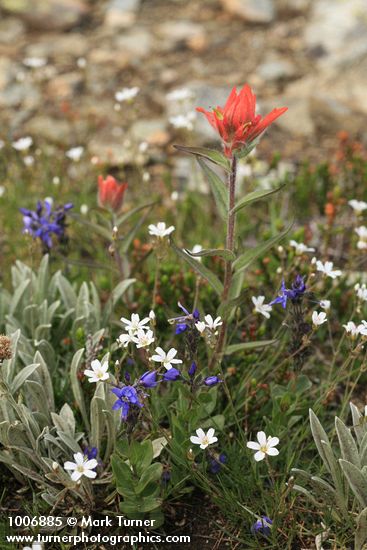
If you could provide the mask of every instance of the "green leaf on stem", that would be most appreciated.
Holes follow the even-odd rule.
[[[256,348],[265,347],[275,344],[278,341],[275,339],[271,340],[255,341],[231,345],[226,347],[224,354],[226,355],[230,355],[238,352],[243,351],[251,350]]]
[[[189,255],[182,249],[177,246],[171,238],[170,240],[170,244],[173,250],[183,259],[202,277],[209,282],[209,283],[217,293],[221,297],[223,290],[223,285],[217,276],[204,266],[198,261]]]
[[[281,232],[271,238],[251,249],[246,251],[242,255],[237,258],[233,264],[234,270],[238,273],[246,269],[250,266],[252,262],[258,258],[275,244],[284,238],[290,230],[294,222],[292,222]]]
[[[218,211],[223,220],[227,222],[229,205],[228,204],[228,190],[226,186],[219,176],[210,168],[207,165],[202,159],[198,158],[198,162],[203,171],[207,177],[211,187],[214,197]]]
[[[234,261],[236,258],[233,252],[227,249],[204,249],[199,252],[195,252],[195,253],[185,248],[184,251],[191,256],[195,258],[195,257],[216,256],[220,257],[228,261]]]
[[[187,147],[178,145],[174,145],[175,149],[182,152],[194,155],[197,157],[204,158],[225,169],[229,174],[231,170],[230,163],[226,156],[219,151],[207,148],[199,147]]]
[[[137,207],[119,216],[116,220],[116,224],[115,224],[118,228],[124,223],[132,216],[136,213],[146,208],[150,208],[154,206],[159,201],[153,201]]]
[[[283,189],[286,185],[286,182],[281,185],[273,189],[267,190],[256,190],[250,193],[238,201],[235,206],[230,213],[235,213],[245,207],[258,201],[266,198],[271,195],[276,193]]]

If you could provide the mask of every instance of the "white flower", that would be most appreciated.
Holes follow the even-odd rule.
[[[297,243],[296,241],[292,240],[291,239],[290,244],[291,246],[295,248],[295,251],[297,255],[300,255],[306,252],[314,252],[315,250],[314,248],[310,247],[309,247],[303,243]]]
[[[193,98],[195,96],[194,95],[193,91],[187,88],[179,88],[181,89],[176,89],[166,94],[166,99],[169,101],[173,101],[171,102],[177,101],[179,102],[188,100]]]
[[[78,481],[83,475],[89,478],[94,478],[98,475],[94,470],[98,464],[97,460],[95,459],[88,460],[88,458],[80,452],[74,454],[75,463],[69,461],[64,464],[64,469],[72,471],[71,476],[72,481]]]
[[[201,321],[199,321],[195,323],[195,326],[200,333],[201,334],[206,330],[206,326],[205,322]]]
[[[44,549],[43,543],[32,542],[32,547],[27,546],[22,548],[24,549],[22,550],[43,550],[43,547]]]
[[[197,436],[190,436],[190,441],[194,444],[199,444],[201,449],[205,449],[210,445],[218,441],[218,438],[214,436],[215,431],[213,428],[209,428],[206,434],[202,428],[198,428],[196,431]]]
[[[268,312],[272,311],[272,306],[268,304],[264,304],[265,296],[261,296],[255,297],[253,296],[251,299],[255,307],[254,306],[254,311],[255,311],[261,314],[266,318],[270,318],[270,313]]]
[[[325,310],[329,310],[331,306],[331,304],[330,300],[321,300],[319,303],[320,307]]]
[[[149,230],[149,234],[155,236],[159,238],[163,238],[169,235],[175,230],[175,226],[171,226],[167,228],[165,222],[158,222],[157,225],[150,224],[148,228]]]
[[[324,263],[318,260],[316,261],[316,265],[317,271],[318,271],[322,272],[325,276],[332,277],[330,278],[335,279],[337,277],[342,275],[342,272],[339,270],[333,270],[333,262],[327,261]]]
[[[356,294],[359,300],[366,301],[367,301],[367,289],[366,284],[363,284],[361,285],[357,283],[354,288],[356,292]]]
[[[191,252],[194,254],[201,252],[203,249],[203,247],[199,244],[195,244]],[[202,258],[199,256],[195,257],[195,259],[200,262],[202,261]]]
[[[180,129],[186,129],[190,131],[194,129],[193,122],[196,118],[196,114],[194,112],[190,112],[186,114],[181,114],[174,116],[170,117],[169,120],[170,124],[175,128]]]
[[[145,326],[149,321],[149,317],[146,317],[141,320],[139,314],[133,314],[131,315],[131,319],[121,318],[121,322],[125,325],[126,330],[130,332],[134,335],[136,334],[139,329],[149,330],[147,329],[150,327]]]
[[[47,60],[46,58],[36,57],[28,57],[23,60],[23,64],[28,67],[31,68],[40,68],[46,65],[47,64]]]
[[[80,207],[80,211],[82,215],[86,215],[87,214],[89,209],[87,204],[82,204]]]
[[[177,351],[175,348],[171,348],[167,353],[160,347],[157,347],[155,350],[156,355],[153,355],[151,359],[156,362],[160,362],[166,370],[170,370],[173,364],[179,364],[183,361],[175,358]]]
[[[348,203],[353,209],[356,213],[358,215],[360,215],[366,208],[367,210],[367,204],[366,202],[353,199],[348,202]]]
[[[17,141],[16,141],[12,143],[13,148],[17,150],[18,151],[23,151],[28,150],[33,143],[33,138],[29,136],[18,139]]]
[[[218,327],[222,325],[223,323],[220,316],[216,317],[215,321],[212,316],[209,314],[204,317],[206,323],[206,327],[210,329],[211,330],[215,331]]]
[[[152,330],[147,330],[139,329],[137,332],[136,336],[133,337],[133,342],[137,344],[136,346],[138,349],[147,347],[152,343],[154,342],[155,338]]]
[[[84,151],[84,147],[82,146],[78,146],[72,148],[67,151],[66,151],[65,155],[70,159],[76,162],[78,162],[80,159]]]
[[[60,178],[58,176],[54,176],[52,180],[52,183],[57,186],[58,185],[60,184]]]
[[[321,312],[313,311],[312,316],[312,321],[314,326],[316,327],[321,325],[327,321],[326,313],[325,312]]]
[[[151,310],[149,313],[149,318],[151,321],[155,321],[156,317],[154,310]]]
[[[0,186],[0,198],[3,197],[6,191],[6,190],[5,186],[1,185]]]
[[[120,334],[118,340],[121,345],[125,348],[127,347],[129,343],[134,343],[134,333],[131,331],[130,331],[127,333]]]
[[[347,324],[343,324],[343,326],[348,334],[350,334],[351,338],[354,339],[359,333],[359,329],[353,321],[349,321]]]
[[[362,320],[360,325],[358,327],[358,332],[363,336],[367,336],[367,322],[364,320]]]
[[[108,367],[108,363],[107,361],[102,364],[99,360],[93,360],[91,363],[91,370],[88,369],[83,372],[88,378],[90,383],[102,381],[109,379]]]
[[[28,167],[33,165],[34,163],[34,157],[30,155],[28,155],[23,158],[24,165]]]
[[[133,87],[129,88],[125,87],[115,93],[115,100],[119,102],[130,101],[136,97],[140,90],[140,88],[138,87]]]
[[[276,437],[266,436],[265,432],[261,431],[257,433],[257,438],[258,442],[249,441],[247,444],[247,447],[253,450],[257,451],[254,456],[255,461],[260,461],[264,459],[266,455],[275,456],[279,454],[279,451],[275,448],[279,443],[279,439]]]
[[[357,248],[360,249],[366,249],[367,247],[367,227],[365,226],[362,226],[355,228],[355,231],[359,237],[359,240],[357,244]]]

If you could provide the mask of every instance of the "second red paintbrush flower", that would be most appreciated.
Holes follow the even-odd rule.
[[[105,208],[110,209],[115,212],[119,211],[121,207],[123,202],[124,194],[128,185],[127,183],[119,183],[113,176],[109,175],[104,179],[101,174],[98,178],[98,185],[99,189],[98,198],[99,205]]]
[[[201,107],[197,107],[197,111],[204,113],[208,121],[219,134],[223,142],[224,150],[227,157],[231,158],[235,151],[240,151],[250,144],[265,131],[267,127],[286,111],[288,107],[277,108],[273,109],[270,113],[263,117],[256,114],[256,97],[249,85],[245,84],[238,94],[234,87],[228,98],[224,107],[217,107],[210,112]]]

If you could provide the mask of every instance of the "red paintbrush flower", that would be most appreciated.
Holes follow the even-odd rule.
[[[108,175],[105,180],[101,174],[98,178],[98,188],[99,186],[98,201],[100,206],[106,208],[113,210],[114,212],[118,212],[122,205],[125,191],[128,186],[128,183],[119,183],[112,175]]]
[[[223,142],[224,150],[227,157],[232,157],[234,151],[243,149],[247,145],[254,141],[259,135],[263,133],[270,124],[287,110],[287,107],[273,109],[271,112],[264,117],[255,114],[256,104],[256,97],[249,85],[245,84],[238,94],[236,88],[233,88],[223,108],[218,106],[210,112],[198,106],[197,111],[204,113],[208,121],[219,134]]]

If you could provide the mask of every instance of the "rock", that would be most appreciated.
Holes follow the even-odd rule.
[[[165,119],[159,118],[154,119],[144,119],[138,120],[133,123],[131,127],[131,133],[135,140],[139,142],[145,141],[151,145],[162,146],[167,144],[169,140],[169,134],[166,128],[167,123],[166,123]]]
[[[203,49],[207,43],[207,39],[204,27],[197,23],[187,20],[183,20],[179,21],[171,21],[160,24],[156,29],[159,36],[164,40],[163,46],[166,50],[175,48],[181,45],[188,46],[194,50]]]
[[[284,115],[278,118],[276,122],[279,127],[288,132],[296,136],[312,137],[315,132],[315,126],[314,121],[310,113],[310,103],[309,99],[317,87],[317,77],[309,76],[296,81],[288,86],[284,94],[280,99],[275,98],[270,101],[264,102],[264,107],[262,111],[264,113],[274,108],[274,106],[287,106],[288,110]]]
[[[122,141],[112,137],[110,133],[104,133],[106,134],[99,135],[91,139],[88,144],[88,151],[91,157],[98,159],[98,162],[105,163],[112,165],[126,165],[132,163],[134,160],[134,155],[132,149],[127,147],[123,147]]]
[[[111,48],[98,48],[100,47],[92,49],[88,58],[90,63],[90,64],[103,65],[107,72],[113,72],[117,69],[121,70],[127,67],[130,61],[130,57],[127,52],[119,52],[118,56],[115,51]]]
[[[0,91],[0,107],[17,107],[21,105],[23,109],[28,110],[39,108],[41,101],[41,95],[38,89],[32,85],[28,83],[22,83],[15,83],[8,86],[2,91]]]
[[[48,35],[40,40],[29,45],[26,50],[26,57],[39,57],[44,58],[52,57],[56,58],[65,57],[82,57],[89,51],[89,42],[87,37],[81,33],[71,32],[67,34],[61,34]]]
[[[53,98],[62,99],[69,99],[76,95],[81,89],[83,85],[83,76],[78,72],[73,72],[69,73],[61,74],[54,78],[48,83],[47,90],[47,94]]]
[[[341,130],[345,130],[353,134],[361,131],[365,131],[365,124],[362,119],[366,117],[358,116],[358,113],[354,112],[349,105],[333,98],[327,93],[316,92],[310,99],[310,114],[314,121],[317,131],[322,135],[334,135]]]
[[[336,1],[332,0],[319,0],[312,4],[311,17],[305,31],[305,42],[310,52],[319,57],[319,63],[325,66],[345,66],[367,55],[367,2],[363,0]]]
[[[203,107],[207,109],[218,106],[218,105],[223,106],[228,96],[228,87],[220,87],[210,86],[198,81],[193,81],[184,86],[193,92],[195,99],[195,105]],[[198,113],[195,122],[195,135],[198,135],[203,141],[210,142],[216,141],[216,134],[213,128],[212,128],[203,114]]]
[[[81,0],[0,0],[0,8],[22,19],[29,25],[38,29],[51,30],[67,30],[72,28],[79,24],[89,11],[88,5]]]
[[[62,144],[68,144],[76,129],[68,123],[65,119],[60,120],[53,117],[51,118],[42,114],[40,116],[36,116],[29,120],[24,126],[25,133],[40,137],[49,141]]]
[[[140,0],[110,0],[105,13],[105,19],[104,21],[105,25],[115,28],[123,28],[131,26],[135,22],[137,13],[139,9],[140,5]]]
[[[254,23],[265,24],[271,23],[274,19],[276,14],[275,11],[275,6],[273,0],[221,0],[223,6],[230,14],[240,17],[246,21]]]
[[[297,71],[295,65],[290,61],[286,59],[280,58],[276,58],[272,59],[269,59],[263,63],[259,66],[256,72],[259,77],[266,81],[276,81],[289,79],[293,78],[297,76]]]
[[[9,17],[0,21],[0,44],[14,44],[14,42],[18,42],[25,33],[25,27],[21,20],[14,17]]]
[[[10,83],[13,79],[14,77],[13,64],[10,59],[9,59],[5,57],[0,57],[0,91],[4,90]]]
[[[120,34],[115,38],[114,45],[115,50],[122,51],[125,56],[127,54],[134,59],[143,59],[151,53],[153,41],[152,36],[146,28],[136,27],[135,28],[122,34]]]

